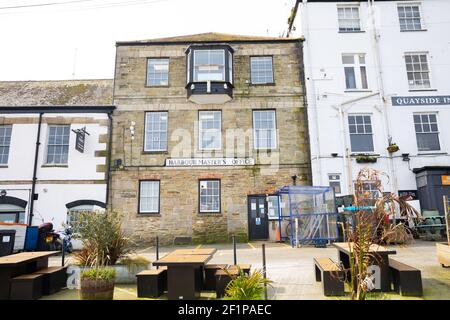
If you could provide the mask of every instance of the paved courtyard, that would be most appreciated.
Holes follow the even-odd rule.
[[[320,284],[315,282],[313,270],[313,257],[330,257],[337,262],[337,251],[334,247],[320,248],[309,247],[293,248],[285,244],[275,243],[266,243],[267,276],[274,282],[269,291],[269,299],[278,299],[312,300],[337,299],[339,297],[324,297]],[[450,268],[442,268],[437,261],[435,243],[417,240],[408,246],[390,246],[398,251],[394,258],[422,270],[424,294],[422,298],[405,297],[392,293],[375,294],[370,295],[369,299],[443,299],[450,300]],[[252,264],[252,268],[262,268],[262,261],[261,242],[253,242],[249,243],[242,243],[237,245],[237,257],[238,263]],[[215,244],[217,245],[183,246],[183,248],[214,248],[218,249],[210,263],[220,263],[233,264],[233,252],[231,244]],[[136,285],[117,285],[115,291],[114,299],[136,299]],[[66,289],[56,294],[42,298],[45,299],[78,299],[78,291]],[[137,249],[138,254],[154,261],[156,256],[154,247]],[[164,247],[160,249],[160,257],[180,247]],[[52,265],[60,265],[61,257],[52,257],[50,263]],[[215,297],[213,293],[206,293],[201,295],[205,300]],[[348,295],[339,299],[348,299]]]

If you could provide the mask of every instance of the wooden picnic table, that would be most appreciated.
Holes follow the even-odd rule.
[[[369,252],[373,255],[371,259],[372,266],[378,266],[380,279],[379,277],[380,284],[375,283],[377,289],[373,291],[380,291],[387,292],[391,291],[391,283],[389,265],[389,254],[396,254],[396,250],[389,249],[377,244],[372,244],[369,249]],[[333,243],[333,246],[338,250],[338,254],[339,260],[342,264],[344,268],[348,270],[350,268],[350,254],[353,249],[354,244],[350,242],[342,242],[338,243]],[[350,279],[350,273],[351,272],[347,271],[347,279]]]
[[[48,258],[60,252],[58,251],[41,251],[39,252],[24,252],[6,256],[0,257],[0,300],[4,300],[9,299],[10,293],[10,280],[13,278],[21,275],[33,273],[38,270],[48,267]]]
[[[181,299],[188,300],[192,300],[198,298],[199,296],[203,280],[203,267],[212,257],[215,252],[215,248],[210,254],[199,254],[195,253],[191,254],[185,254],[171,253],[154,262],[153,265],[158,266],[167,266],[168,286],[168,300],[177,300]]]

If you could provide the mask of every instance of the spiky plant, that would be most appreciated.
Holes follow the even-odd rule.
[[[239,271],[238,276],[229,274],[232,280],[228,285],[226,289],[226,295],[225,299],[230,300],[259,300],[263,299],[264,290],[265,286],[270,285],[272,281],[264,278],[263,274],[260,270],[256,270],[252,272],[248,275],[244,273],[242,269],[238,269]]]

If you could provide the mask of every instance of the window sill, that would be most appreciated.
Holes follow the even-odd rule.
[[[199,216],[207,217],[210,216],[222,216],[222,213],[220,212],[199,212],[198,215]]]
[[[426,88],[422,89],[410,89],[407,91],[412,92],[421,92],[434,91],[438,91],[437,89],[429,88],[428,89]]]
[[[171,86],[169,85],[145,85],[145,88],[168,88]]]
[[[350,155],[350,157],[367,156],[374,157],[380,157],[380,154],[372,152],[353,152]]]
[[[265,153],[276,152],[280,152],[280,149],[279,148],[271,149],[266,149],[262,148],[258,149],[254,148],[253,150],[257,153],[263,152]]]
[[[139,217],[161,217],[161,214],[159,213],[140,213],[138,212],[136,216]]]
[[[420,151],[416,154],[419,156],[424,155],[445,155],[449,154],[447,152],[439,151]]]
[[[250,86],[276,86],[276,84],[272,82],[273,83],[250,83]]]
[[[60,165],[56,164],[45,164],[40,167],[45,168],[68,168],[68,166],[66,163],[65,165],[63,164]]]
[[[420,29],[416,30],[400,30],[400,32],[424,32],[429,30],[426,29]]]
[[[169,154],[169,152],[167,151],[142,151],[141,154],[144,155],[159,154]]]
[[[348,34],[351,33],[349,34],[354,33],[364,33],[367,31],[362,30],[348,31],[338,30],[338,33]]]
[[[356,93],[361,92],[368,93],[372,92],[372,90],[366,89],[348,89],[344,90],[344,92],[349,93]]]
[[[0,168],[8,168],[8,165],[0,165]]]

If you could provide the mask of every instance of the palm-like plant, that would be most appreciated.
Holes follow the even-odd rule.
[[[266,286],[271,284],[273,282],[271,280],[264,278],[263,274],[260,270],[256,270],[252,272],[248,275],[244,273],[240,268],[237,276],[229,274],[232,280],[228,285],[226,289],[226,295],[225,299],[232,300],[259,300],[263,299],[264,290]]]

